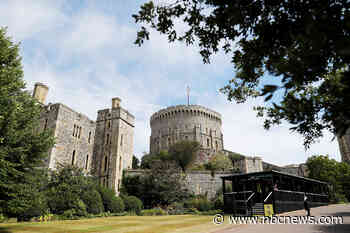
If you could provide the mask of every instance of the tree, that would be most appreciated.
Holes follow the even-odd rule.
[[[143,169],[150,169],[152,165],[155,161],[166,161],[171,159],[170,156],[167,151],[166,151],[163,150],[158,153],[154,154],[144,154],[142,158],[141,159],[141,166],[139,166]]]
[[[132,169],[136,169],[140,168],[139,164],[140,162],[138,158],[134,155],[133,154],[132,161]]]
[[[184,200],[190,196],[190,194],[186,187],[184,186],[186,178],[174,161],[162,161],[158,160],[153,163],[151,167],[143,177],[141,177],[141,192],[134,195],[141,199],[146,209],[147,208],[152,208],[156,206],[163,205],[169,205],[172,203]]]
[[[10,38],[6,36],[6,28],[0,28],[0,194],[1,198],[0,203],[0,211],[11,217],[16,217],[21,215],[31,208],[40,204],[33,201],[38,190],[32,182],[36,179],[37,173],[37,168],[43,165],[43,160],[48,154],[49,148],[53,146],[54,140],[50,131],[37,132],[41,108],[37,101],[28,94],[25,90],[25,85],[19,52],[19,45],[12,42]]]
[[[331,191],[330,196],[332,201],[337,202],[345,200],[346,197],[349,201],[350,193],[349,185],[350,183],[350,165],[343,162],[341,163],[333,159],[329,159],[329,157],[320,155],[318,156],[313,156],[309,158],[306,163],[309,172],[308,177],[327,182],[331,185],[333,190]]]
[[[198,142],[194,141],[189,141],[183,140],[185,141],[180,141],[170,146],[169,151],[169,155],[170,159],[175,161],[177,165],[181,168],[184,173],[188,167],[192,165],[196,158],[198,150],[200,149],[200,146]]]
[[[209,64],[211,55],[221,50],[230,56],[236,72],[235,76],[221,91],[226,94],[230,101],[234,100],[239,103],[245,102],[249,97],[265,96],[266,106],[256,106],[258,116],[265,117],[264,128],[269,129],[272,125],[279,124],[284,120],[293,125],[290,129],[298,132],[304,136],[304,144],[306,148],[318,138],[322,136],[324,128],[342,136],[350,125],[350,107],[348,103],[350,99],[350,72],[349,68],[350,58],[350,29],[349,25],[350,13],[350,2],[337,0],[331,1],[326,0],[312,1],[291,1],[237,0],[233,1],[223,0],[177,0],[172,2],[155,5],[151,1],[142,5],[138,13],[133,15],[135,22],[143,25],[137,34],[136,44],[141,45],[149,38],[149,30],[144,26],[147,25],[161,33],[167,35],[169,42],[181,41],[190,46],[197,46],[204,62]],[[183,22],[184,26],[179,28],[175,27],[178,21]]]

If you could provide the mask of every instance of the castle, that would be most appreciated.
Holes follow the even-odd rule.
[[[132,166],[134,129],[135,117],[125,109],[121,107],[121,100],[113,97],[111,108],[99,110],[95,121],[61,103],[45,104],[49,88],[41,83],[36,83],[32,96],[42,105],[39,130],[52,129],[55,139],[55,144],[49,151],[49,155],[45,161],[45,166],[54,171],[61,164],[69,164],[82,168],[86,174],[91,173],[97,176],[100,184],[113,189],[119,194],[123,170],[127,170],[127,174],[133,174]],[[179,105],[163,109],[153,114],[150,119],[151,132],[150,141],[150,153],[157,153],[161,150],[167,150],[173,144],[181,140],[190,140],[197,141],[200,145],[196,163],[203,164],[209,161],[215,154],[220,153],[227,155],[235,153],[224,149],[221,114],[205,107],[198,105]],[[291,165],[282,167],[264,162],[260,157],[239,155],[239,159],[235,164],[235,170],[245,173],[269,170],[276,170],[302,176],[307,173],[305,165]],[[220,178],[212,179],[209,173],[197,171],[188,176],[190,189],[197,195],[207,191],[213,195],[221,183]]]
[[[50,104],[44,105],[49,88],[45,85],[41,83],[36,83],[33,93],[33,97],[37,99],[42,105],[42,109],[40,117],[40,130],[48,129],[52,130],[55,138],[55,144],[49,151],[45,164],[49,169],[54,170],[61,164],[70,164],[82,168],[87,173],[94,173],[99,179],[100,184],[113,189],[118,193],[120,188],[123,169],[130,169],[132,165],[134,130],[134,116],[120,106],[121,100],[118,98],[113,98],[111,108],[99,110],[95,121],[61,103]]]

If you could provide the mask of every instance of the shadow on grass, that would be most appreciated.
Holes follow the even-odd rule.
[[[0,227],[0,233],[10,233],[12,232],[7,229],[9,228]]]

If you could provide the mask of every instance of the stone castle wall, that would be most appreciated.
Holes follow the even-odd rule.
[[[201,160],[197,162],[207,162],[210,157],[215,153],[223,150],[223,138],[221,128],[222,122],[220,114],[202,106],[196,105],[177,105],[179,106],[168,107],[157,112],[152,115],[150,121],[151,128],[150,147],[150,153],[157,153],[162,150],[168,150],[171,145],[181,140],[188,140],[197,141],[201,147],[198,158]]]
[[[91,163],[93,154],[95,127],[95,122],[90,120],[90,119],[82,114],[77,112],[62,104],[56,104],[45,106],[41,114],[40,121],[40,130],[45,128],[54,130],[55,143],[54,147],[50,150],[48,159],[45,162],[50,169],[56,169],[59,164],[68,164],[75,165],[89,171],[91,167]]]
[[[207,171],[188,171],[186,174],[186,180],[184,185],[188,188],[189,191],[196,195],[207,195],[208,199],[210,199],[214,198],[218,190],[222,188],[222,179],[219,177],[225,176],[232,175],[232,172],[216,172],[212,177],[211,172]],[[142,176],[144,175],[146,171],[144,170],[129,170],[125,172],[126,177],[127,176],[133,176],[137,175]]]

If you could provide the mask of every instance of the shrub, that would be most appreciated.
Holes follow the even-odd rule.
[[[172,204],[168,206],[168,214],[171,215],[181,215],[185,213],[184,204],[180,202],[176,202],[172,203]]]
[[[138,215],[140,215],[141,211],[143,207],[141,200],[134,196],[127,196],[125,197],[124,198],[125,210],[130,212],[134,212]]]
[[[112,207],[112,201],[114,197],[116,197],[114,190],[104,187],[100,186],[98,187],[98,191],[100,194],[102,199],[103,207],[104,205],[104,210],[107,211],[113,212]]]
[[[213,207],[212,203],[208,200],[205,198],[193,198],[188,200],[184,203],[184,207],[190,209],[190,208],[194,208],[200,211],[207,211],[212,209]]]
[[[104,207],[102,201],[101,195],[100,194],[97,190],[93,189],[94,190],[88,191],[83,193],[82,197],[81,197],[86,206],[87,213],[96,214],[100,213],[104,211]]]
[[[111,201],[111,207],[110,205],[111,210],[109,210],[113,213],[122,213],[124,211],[125,207],[124,203],[122,199],[123,198],[117,197],[113,197]]]
[[[217,209],[223,210],[224,209],[224,205],[223,196],[221,196],[217,197],[214,201],[214,207],[217,211]]]
[[[143,210],[141,211],[141,215],[144,216],[158,216],[167,215],[167,212],[164,210],[160,208],[152,208],[154,209]]]

